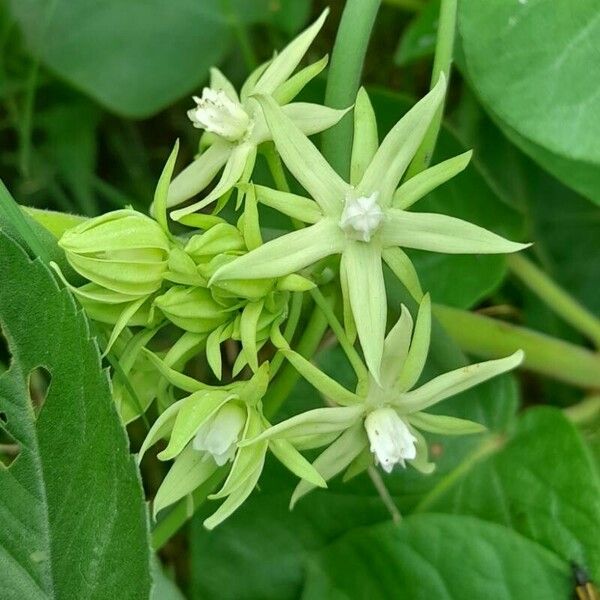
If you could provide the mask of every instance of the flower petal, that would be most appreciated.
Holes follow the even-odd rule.
[[[257,342],[256,338],[257,332],[258,321],[263,309],[264,301],[249,302],[243,309],[240,319],[240,337],[244,354],[249,365],[254,373],[258,370]]]
[[[348,429],[334,442],[325,450],[320,454],[318,458],[314,461],[313,465],[326,482],[334,477],[345,469],[363,450],[367,446],[368,440],[361,420],[352,427]],[[300,498],[316,487],[304,480],[297,485],[290,500],[290,508],[291,510]]]
[[[424,474],[431,474],[435,469],[436,465],[429,461],[429,450],[428,445],[423,435],[415,428],[411,427],[410,430],[417,440],[415,445],[416,451],[416,455],[415,459],[409,460],[408,463],[415,469]]]
[[[329,12],[329,9],[325,9],[314,23],[293,39],[270,63],[267,68],[258,80],[254,87],[254,93],[271,94],[292,74],[320,30]]]
[[[153,501],[153,518],[163,509],[171,505],[192,492],[209,478],[216,471],[217,466],[213,460],[205,460],[205,454],[195,450],[189,444],[176,459],[161,484]]]
[[[397,189],[393,196],[392,205],[396,208],[405,210],[431,191],[455,176],[465,169],[471,159],[472,151],[468,151],[460,155],[453,157],[421,172],[404,183]]]
[[[256,196],[259,202],[276,210],[292,218],[298,219],[303,222],[312,224],[317,222],[324,216],[318,205],[313,200],[287,192],[272,189],[264,186],[254,185]]]
[[[338,216],[342,209],[346,194],[350,190],[350,186],[340,178],[314,145],[299,129],[275,102],[272,98],[265,96],[255,96],[262,108],[265,119],[273,137],[276,147],[287,167],[299,182],[317,202],[324,212],[329,215]]]
[[[364,408],[361,404],[348,407],[330,407],[315,409],[299,414],[271,427],[253,439],[240,443],[240,446],[257,443],[264,440],[273,438],[284,439],[333,433],[338,433],[346,429],[362,416]]]
[[[446,86],[445,78],[442,75],[433,89],[405,114],[386,136],[357,187],[363,193],[367,195],[376,191],[380,191],[380,201],[385,205],[389,206],[395,189],[419,146],[436,111],[444,97]]]
[[[159,415],[148,432],[139,451],[137,458],[138,465],[140,463],[146,451],[160,439],[166,436],[172,429],[178,412],[185,400],[180,400],[170,405],[166,410]]]
[[[462,435],[480,433],[486,430],[485,426],[479,423],[472,421],[443,415],[439,415],[422,412],[418,412],[405,416],[410,424],[421,430],[436,434],[447,435]]]
[[[168,192],[167,205],[170,208],[178,205],[192,197],[206,188],[218,172],[226,163],[233,149],[232,145],[223,141],[217,141],[209,147],[195,160],[176,176],[170,184]]]
[[[327,65],[328,61],[328,55],[324,55],[320,60],[305,67],[292,76],[276,88],[272,95],[276,102],[282,106],[292,101],[312,79],[322,72]]]
[[[381,381],[384,388],[391,386],[397,378],[403,367],[409,351],[413,325],[413,319],[406,307],[402,304],[400,317],[385,339],[381,367]]]
[[[327,398],[340,405],[345,406],[352,406],[362,402],[361,398],[348,390],[324,373],[304,357],[297,353],[291,350],[281,349],[282,353],[294,367],[307,381]]]
[[[234,87],[227,77],[216,67],[212,67],[210,70],[210,88],[214,90],[219,90],[224,92],[231,101],[239,102],[239,97]]]
[[[340,229],[332,219],[323,219],[317,223],[309,227],[289,233],[270,241],[256,249],[220,267],[213,276],[209,284],[226,279],[258,279],[284,276],[304,268],[329,255],[340,253],[344,247],[345,239]]]
[[[376,117],[368,95],[365,89],[361,87],[358,92],[354,109],[354,130],[351,159],[351,181],[352,185],[358,185],[377,151],[378,147],[378,135]]]
[[[383,350],[387,313],[387,306],[386,295],[380,251],[374,244],[355,241],[347,244],[343,254],[344,267],[346,274],[349,298],[358,335],[368,369],[378,383]]]
[[[294,102],[281,107],[282,112],[306,135],[309,136],[323,131],[335,125],[350,109],[335,109],[317,104],[302,102]]]
[[[390,269],[414,299],[420,302],[423,296],[423,292],[421,286],[416,270],[412,262],[405,252],[400,247],[389,247],[383,249],[382,254],[383,259]]]
[[[280,439],[274,439],[269,441],[269,447],[271,451],[278,460],[293,473],[302,479],[315,486],[326,488],[327,486],[326,482],[313,466],[291,443],[286,440]]]
[[[402,392],[411,389],[416,383],[421,375],[427,359],[429,349],[431,333],[431,303],[429,294],[426,294],[421,301],[418,312],[415,327],[408,354],[401,370],[397,375],[395,383],[395,389]]]
[[[520,350],[510,356],[502,359],[488,361],[474,364],[440,375],[417,389],[402,395],[393,403],[403,415],[423,410],[445,399],[475,386],[491,378],[515,368],[522,362],[524,353]]]
[[[178,221],[181,217],[200,210],[213,202],[232,189],[240,180],[249,163],[253,164],[256,154],[256,147],[249,143],[243,143],[234,147],[225,165],[221,178],[215,187],[205,198],[186,207],[172,212],[171,218]]]
[[[510,241],[483,228],[457,218],[435,213],[421,213],[404,211],[397,209],[388,209],[381,231],[382,244],[387,247],[398,246],[451,254],[490,254],[515,252],[526,248],[531,244],[522,244]]]

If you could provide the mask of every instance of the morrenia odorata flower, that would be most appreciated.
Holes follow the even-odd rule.
[[[445,435],[459,435],[479,433],[486,429],[483,425],[468,420],[426,412],[431,406],[518,366],[524,360],[521,350],[505,358],[473,364],[443,374],[415,388],[420,378],[428,355],[431,327],[431,308],[428,294],[421,302],[415,324],[407,308],[403,306],[400,317],[385,339],[381,367],[380,383],[371,376],[366,387],[354,393],[340,385],[299,354],[285,347],[281,351],[302,376],[336,406],[316,409],[292,417],[269,428],[254,439],[248,439],[243,445],[278,439],[285,440],[298,447],[313,448],[329,445],[313,462],[314,467],[326,481],[357,463],[366,468],[373,461],[389,474],[396,465],[404,467],[408,464],[426,475],[434,470],[434,464],[429,461],[427,443],[421,431]],[[300,481],[292,497],[292,505],[315,486],[306,481]]]
[[[191,198],[205,189],[222,168],[222,175],[213,190],[205,197],[190,205],[172,212],[171,217],[177,220],[210,204],[231,190],[237,183],[248,179],[254,166],[257,148],[261,143],[272,139],[261,110],[253,96],[257,94],[272,95],[288,118],[306,135],[318,133],[334,125],[346,112],[311,103],[291,101],[311,79],[317,75],[327,65],[327,56],[292,75],[310,45],[320,30],[328,13],[326,9],[315,22],[293,40],[270,61],[258,67],[249,77],[242,87],[239,95],[229,80],[216,68],[211,69],[210,86],[204,88],[200,97],[194,97],[196,106],[187,112],[194,127],[204,130],[208,134],[205,139],[211,142],[207,149],[175,178],[170,185],[167,204],[172,208]]]
[[[524,249],[527,245],[513,242],[473,224],[447,215],[433,213],[411,212],[406,209],[427,193],[465,168],[471,153],[455,157],[426,170],[397,187],[445,94],[445,81],[443,75],[434,88],[409,111],[391,130],[379,146],[377,139],[377,125],[366,92],[360,90],[355,108],[355,132],[352,154],[351,183],[344,181],[333,169],[312,143],[286,115],[273,99],[263,95],[258,98],[278,151],[287,166],[312,199],[255,185],[258,201],[311,225],[272,240],[224,266],[215,273],[213,281],[235,278],[258,278],[279,276],[298,271],[330,255],[341,254],[340,275],[345,301],[350,307],[369,372],[378,380],[385,332],[387,308],[382,262],[382,258],[411,290],[418,286],[418,277],[401,247],[445,253],[508,253]]]

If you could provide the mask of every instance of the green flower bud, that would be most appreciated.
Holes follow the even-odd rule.
[[[125,294],[139,297],[151,294],[160,288],[167,265],[169,241],[165,233],[156,221],[132,209],[125,209],[111,212],[96,218],[90,219],[65,232],[58,243],[65,251],[67,259],[73,268],[84,277],[100,286]]]
[[[214,300],[209,290],[199,287],[174,286],[165,293],[155,298],[154,303],[170,321],[184,330],[196,333],[208,333],[231,318],[232,314],[230,309],[225,308]]]
[[[221,223],[212,227],[203,233],[192,236],[185,247],[185,251],[197,262],[204,262],[219,254],[230,252],[242,252],[246,251],[246,246],[241,232],[233,225],[226,223]]]

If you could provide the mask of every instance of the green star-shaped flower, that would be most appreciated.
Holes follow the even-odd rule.
[[[222,175],[215,187],[205,198],[186,207],[172,212],[172,218],[177,220],[210,204],[231,190],[235,184],[248,179],[254,166],[257,148],[261,143],[272,139],[261,110],[252,96],[256,94],[267,94],[272,96],[289,119],[305,134],[309,135],[323,131],[336,123],[347,112],[309,103],[289,103],[306,84],[327,65],[327,57],[301,70],[296,75],[292,74],[322,26],[329,11],[325,10],[316,22],[300,34],[269,62],[258,67],[249,77],[242,87],[239,96],[229,80],[216,68],[211,69],[210,87],[204,87],[201,97],[194,97],[197,106],[187,112],[194,126],[206,131],[211,144],[203,153],[174,179],[169,188],[168,207],[177,206],[205,189],[219,171],[224,167]]]
[[[263,95],[258,98],[278,151],[289,169],[314,200],[255,185],[258,200],[294,218],[302,220],[310,226],[272,240],[218,270],[213,277],[212,282],[233,278],[258,278],[282,276],[302,269],[329,255],[341,254],[341,282],[345,300],[349,303],[369,370],[378,380],[386,322],[386,299],[382,263],[382,258],[411,290],[419,292],[418,279],[408,259],[399,246],[446,253],[503,253],[517,251],[527,246],[512,242],[482,228],[462,220],[441,214],[410,212],[405,209],[427,193],[465,168],[471,153],[443,162],[398,185],[444,96],[446,83],[442,77],[436,86],[401,119],[378,147],[375,118],[365,91],[359,93],[355,109],[355,132],[352,156],[352,183],[346,182],[336,173],[310,141],[286,115],[272,98]]]
[[[348,390],[322,372],[299,354],[284,347],[282,352],[300,373],[329,400],[339,406],[312,410],[295,416],[268,429],[258,436],[242,443],[246,445],[279,439],[285,440],[298,447],[313,448],[330,444],[314,462],[313,466],[325,480],[330,480],[362,456],[368,459],[358,461],[365,469],[372,461],[369,451],[373,454],[376,462],[388,473],[399,463],[403,468],[406,462],[423,473],[431,473],[435,466],[428,461],[427,443],[420,431],[452,435],[479,433],[485,429],[482,425],[471,421],[424,412],[427,408],[519,365],[523,358],[523,352],[519,350],[509,357],[470,365],[441,375],[414,389],[421,375],[428,354],[431,326],[431,313],[429,297],[425,296],[420,306],[413,334],[413,320],[408,310],[403,306],[400,318],[385,339],[381,368],[381,383],[371,377],[367,388],[356,393]],[[315,486],[303,480],[298,485],[292,497],[292,505]]]

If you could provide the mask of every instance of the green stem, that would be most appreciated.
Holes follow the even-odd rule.
[[[484,440],[482,444],[471,454],[466,457],[457,467],[440,480],[441,481],[427,493],[416,506],[412,513],[418,513],[426,511],[440,498],[459,481],[480,461],[501,448],[504,441],[501,436],[493,436]]]
[[[589,311],[558,285],[531,261],[519,254],[515,254],[507,256],[507,264],[512,273],[516,276],[557,314],[576,329],[591,340],[597,348],[600,348],[600,321]]]
[[[431,88],[436,84],[441,74],[445,75],[447,86],[449,81],[454,45],[456,26],[457,0],[442,0],[441,4],[433,68],[432,67]],[[438,109],[407,171],[406,180],[427,168],[432,158],[442,121],[444,109],[443,102]]]
[[[434,305],[434,315],[464,351],[487,358],[501,358],[521,348],[525,352],[524,367],[541,374],[582,388],[600,389],[600,355],[574,345],[528,329],[462,310],[439,305]]]
[[[368,372],[355,348],[348,338],[343,327],[337,318],[330,303],[321,292],[318,288],[313,288],[310,292],[315,302],[325,316],[330,327],[336,336],[350,363],[356,374],[359,381],[368,378]]]
[[[263,152],[269,169],[273,178],[275,184],[278,190],[286,192],[290,192],[290,188],[287,179],[279,154],[276,150],[274,145],[272,142],[266,143]]]
[[[346,108],[354,104],[360,81],[363,64],[371,33],[381,0],[348,0],[344,9],[332,53],[325,96],[325,105],[334,108]],[[349,181],[350,167],[350,154],[352,143],[352,113],[344,115],[338,124],[324,132],[322,148],[324,156],[342,177]]]
[[[564,415],[573,423],[579,426],[584,426],[588,424],[592,424],[600,420],[600,395],[594,395],[584,399],[578,403],[563,409]]]
[[[276,379],[273,380],[263,401],[264,413],[267,418],[271,418],[276,413],[292,391],[300,375],[291,364],[287,363],[283,368]],[[310,358],[316,351],[327,328],[328,324],[327,320],[321,310],[317,307],[315,307],[306,325],[304,332],[297,345],[296,351],[305,357]]]
[[[291,302],[291,307],[284,331],[283,336],[287,341],[289,343],[293,337],[299,322],[301,314],[303,299],[303,295],[300,291],[293,294]],[[278,351],[271,362],[270,374],[271,378],[274,378],[283,363],[284,357],[282,353]]]

